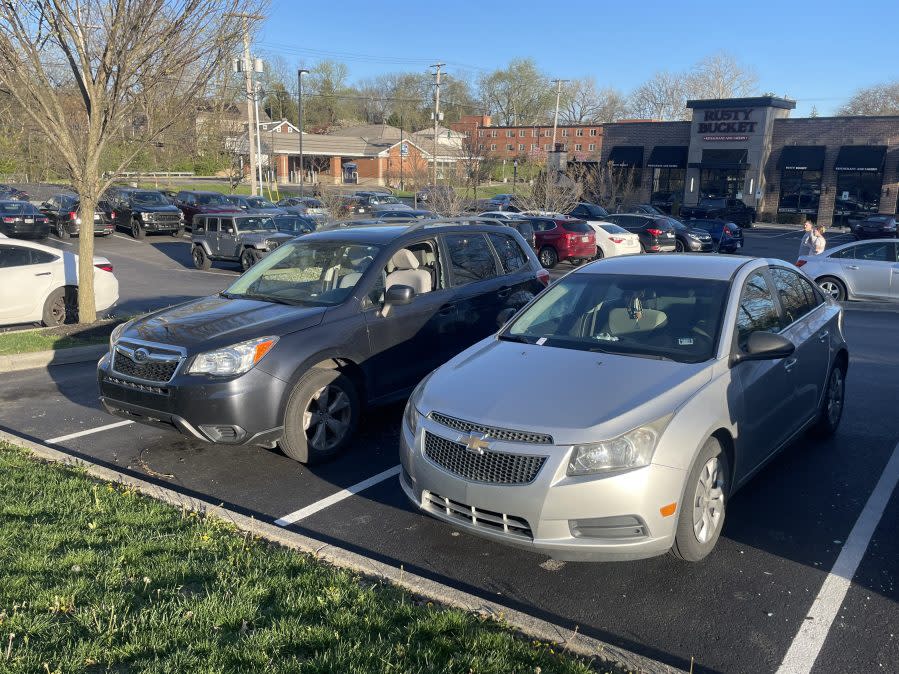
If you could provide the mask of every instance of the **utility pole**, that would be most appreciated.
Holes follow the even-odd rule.
[[[429,67],[435,68],[435,95],[434,118],[434,126],[433,151],[434,155],[433,184],[436,188],[437,182],[437,169],[438,147],[438,128],[440,113],[439,109],[440,105],[440,90],[441,68],[446,64],[438,62]]]
[[[400,190],[404,192],[404,159],[403,150],[405,142],[404,139],[404,130],[403,128],[404,120],[402,116],[400,118],[400,130],[401,134],[400,141]],[[417,198],[415,204],[417,207]]]
[[[243,19],[244,44],[243,67],[245,78],[245,91],[247,102],[247,116],[248,150],[250,163],[251,193],[257,194],[256,164],[254,134],[254,111],[255,91],[252,76],[254,69],[254,64],[251,58],[250,43],[250,20],[263,20],[263,16],[258,14],[230,13],[225,16]]]
[[[261,93],[261,85],[256,82],[253,101],[255,116],[255,131],[256,141],[257,163],[259,174],[259,190],[258,195],[262,197],[263,191],[263,186],[266,182],[263,178],[263,173],[261,147],[261,135],[259,125],[259,118],[258,103]],[[269,151],[271,156],[271,147]]]
[[[303,128],[304,124],[303,117],[302,78],[303,74],[307,74],[310,72],[305,69],[298,69],[297,75],[298,77],[298,118],[299,140],[299,169],[300,195],[304,197],[304,178],[303,155]]]
[[[556,151],[556,141],[558,121],[560,103],[561,87],[563,83],[569,82],[569,80],[560,79],[552,80],[557,86],[557,93],[555,110],[551,150]]]

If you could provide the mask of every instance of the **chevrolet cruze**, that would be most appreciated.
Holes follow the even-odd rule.
[[[622,560],[649,557],[670,551],[683,560],[699,561],[712,551],[721,533],[729,498],[783,448],[806,431],[832,434],[842,415],[849,352],[843,335],[841,308],[790,264],[774,260],[673,255],[616,257],[578,269],[548,288],[494,335],[477,343],[430,374],[413,392],[402,419],[400,484],[411,501],[424,512],[476,534],[566,560]]]

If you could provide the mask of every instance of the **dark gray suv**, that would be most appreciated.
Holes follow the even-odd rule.
[[[212,260],[221,260],[239,263],[243,271],[247,270],[271,251],[292,238],[291,234],[280,232],[272,216],[258,215],[195,215],[193,221],[191,238],[192,244],[192,258],[195,266],[202,270],[209,270]]]
[[[108,412],[143,423],[161,425],[206,442],[279,446],[289,456],[304,463],[326,458],[343,449],[352,438],[362,407],[402,400],[427,373],[493,331],[546,286],[549,276],[520,235],[509,227],[434,221],[409,225],[347,227],[311,233],[282,245],[240,277],[227,291],[142,317],[118,327],[111,336],[110,351],[98,364],[99,399]]]

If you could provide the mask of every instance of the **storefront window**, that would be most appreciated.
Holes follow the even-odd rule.
[[[788,213],[817,214],[820,200],[822,175],[821,171],[783,169],[781,180],[780,198],[778,208],[778,213]]]
[[[721,197],[742,198],[745,179],[745,169],[712,168],[700,170],[700,194],[702,198],[714,198]]]
[[[681,168],[654,168],[651,202],[670,213],[675,203],[682,203],[684,190],[686,169]]]
[[[880,195],[882,187],[883,175],[882,171],[870,172],[856,172],[842,171],[837,173],[836,196],[834,210],[834,224],[847,225],[849,218],[859,215],[878,212]]]

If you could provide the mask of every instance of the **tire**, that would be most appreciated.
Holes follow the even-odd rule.
[[[681,253],[685,251],[685,247],[683,243],[679,240],[676,240],[675,245],[675,252]]]
[[[641,241],[640,246],[640,253],[642,254],[646,254],[646,249],[643,243]]]
[[[706,441],[689,473],[679,515],[674,544],[670,554],[684,561],[697,562],[705,558],[714,549],[723,528],[730,486],[730,469],[727,457],[718,440],[713,437]]]
[[[211,260],[201,246],[194,245],[191,253],[195,268],[202,270],[209,270],[211,266]]]
[[[584,260],[580,258],[574,258],[570,260],[570,262],[574,267],[579,266],[583,264]]]
[[[71,234],[68,230],[61,222],[57,221],[55,229],[55,233],[60,240],[66,240],[71,238]]]
[[[847,300],[847,290],[845,284],[837,278],[829,276],[824,276],[817,279],[816,282],[821,290],[836,300],[841,302]]]
[[[832,436],[836,431],[840,422],[845,404],[845,387],[846,365],[840,360],[832,367],[827,380],[827,384],[818,415],[818,419],[812,429],[812,434],[819,438],[826,438]]]
[[[312,368],[300,378],[290,395],[285,412],[284,431],[280,446],[285,455],[299,462],[308,464],[323,461],[337,454],[347,446],[353,437],[358,421],[360,404],[356,388],[351,379],[337,370]],[[325,408],[328,413],[327,420],[320,417],[319,406],[323,395],[325,399]]]
[[[146,235],[146,231],[141,228],[140,224],[137,220],[133,220],[131,227],[131,232],[134,239],[139,240],[143,239]]]
[[[547,269],[551,269],[557,265],[559,261],[558,254],[554,248],[547,246],[540,250],[539,257],[542,266]]]
[[[61,287],[50,293],[45,302],[42,313],[42,321],[43,325],[50,327],[77,322],[78,317],[77,304],[77,290],[72,287]]]
[[[261,259],[259,252],[254,249],[247,248],[241,253],[240,260],[240,265],[243,272],[247,271]]]
[[[594,259],[599,260],[599,259],[603,259],[605,256],[604,252],[601,247],[597,246],[596,250],[596,254]]]

